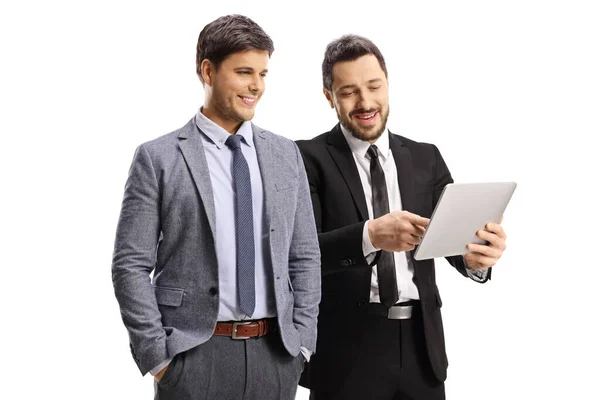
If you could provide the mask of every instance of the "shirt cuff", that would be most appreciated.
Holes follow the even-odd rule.
[[[149,371],[152,376],[154,376],[157,374],[165,367],[170,363],[172,359],[169,359],[161,363]]]
[[[301,346],[301,352],[307,363],[308,361],[309,363],[312,353],[312,352],[303,346]]]
[[[477,282],[483,282],[487,279],[488,273],[488,269],[483,270],[479,270],[471,269],[467,264],[466,260],[463,255],[463,259],[465,264],[465,269],[469,277],[473,280]]]
[[[368,232],[368,225],[369,221],[368,221],[364,223],[363,234],[363,238],[362,243],[363,253],[365,257],[365,258],[369,256],[374,256],[376,255],[372,253],[376,253],[379,249],[373,246],[370,239]]]

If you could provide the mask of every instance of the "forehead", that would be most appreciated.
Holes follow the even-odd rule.
[[[370,81],[376,79],[386,80],[385,74],[380,65],[377,59],[374,55],[369,54],[352,61],[344,61],[335,63],[333,67],[333,81],[332,85],[334,90],[339,87],[347,85],[358,85],[365,84]]]
[[[234,68],[249,67],[258,70],[266,69],[269,61],[269,54],[267,50],[250,49],[248,50],[239,51],[228,55],[223,61],[221,65],[230,68]]]

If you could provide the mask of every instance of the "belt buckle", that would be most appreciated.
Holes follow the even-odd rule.
[[[409,305],[410,306],[395,306],[397,307],[392,306],[388,311],[388,319],[398,319],[396,320],[410,319],[412,316],[413,306]]]
[[[239,322],[233,322],[232,333],[232,339],[239,340],[249,339],[251,337],[249,336],[239,336],[237,333],[237,329],[239,325],[247,325],[251,324],[251,321],[241,321]]]

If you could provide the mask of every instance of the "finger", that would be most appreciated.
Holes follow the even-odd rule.
[[[422,238],[424,235],[426,229],[420,226],[413,225],[415,231],[413,234]]]
[[[411,223],[411,224],[422,227],[427,227],[430,221],[430,219],[423,217],[419,216],[419,215],[408,212],[406,212],[405,215],[405,219]]]
[[[425,228],[418,226],[414,225],[405,219],[400,218],[396,220],[396,224],[395,228],[396,232],[400,238],[400,240],[406,239],[408,237],[405,235],[423,236]]]
[[[403,243],[414,245],[420,244],[422,238],[418,235],[413,234],[411,229],[410,231],[402,230],[404,231],[397,232],[399,233],[397,237],[398,242]]]
[[[413,245],[417,245],[421,243],[422,238],[418,236],[412,235],[407,235],[406,243],[412,244]]]
[[[502,251],[504,251],[506,247],[506,243],[505,239],[498,236],[497,234],[481,230],[477,232],[477,236],[480,238],[489,242],[490,246],[498,249]]]
[[[488,231],[495,233],[500,237],[502,238],[506,238],[505,232],[500,224],[491,223],[487,223],[485,227]]]
[[[501,257],[502,253],[500,250],[492,247],[483,245],[475,244],[468,244],[467,249],[473,253],[478,254],[480,254],[497,259]]]
[[[410,251],[414,250],[415,246],[415,245],[410,244],[406,244],[403,246],[402,247],[400,251]]]
[[[400,225],[399,231],[405,232],[415,236],[422,237],[423,237],[426,228],[425,228],[421,226],[414,225],[406,221],[402,221],[404,222]]]

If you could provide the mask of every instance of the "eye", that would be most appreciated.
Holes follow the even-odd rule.
[[[341,96],[346,97],[348,97],[354,94],[356,92],[352,91],[349,91],[351,92],[343,92],[342,91]]]
[[[238,71],[239,74],[243,74],[248,75],[250,74],[250,71],[244,70],[240,71]]]
[[[264,78],[267,76],[267,73],[260,73],[260,75],[263,79]]]
[[[370,89],[371,91],[375,91],[381,88],[381,86],[373,86],[375,87],[370,87]]]

